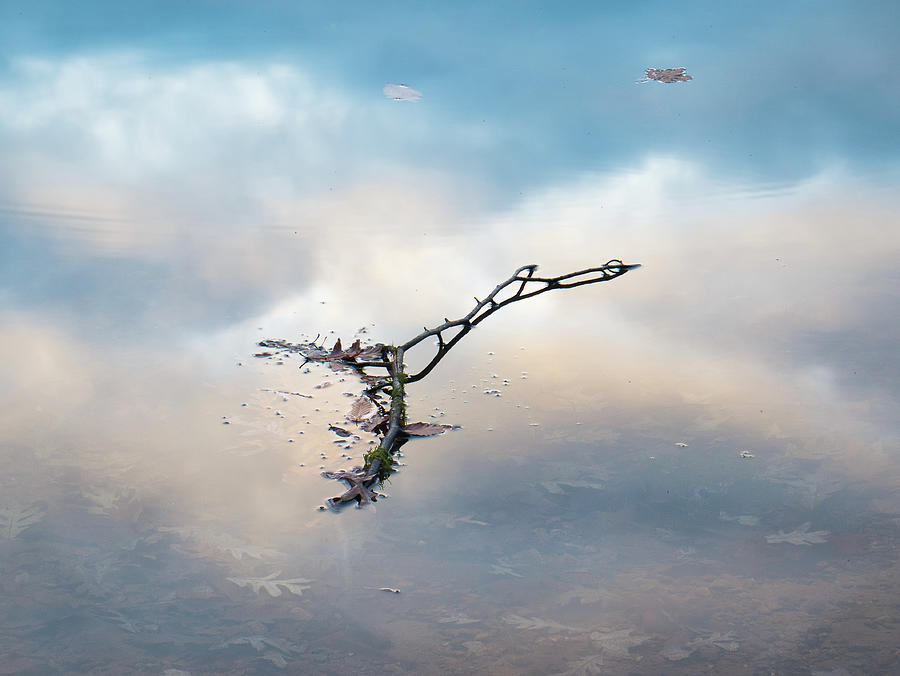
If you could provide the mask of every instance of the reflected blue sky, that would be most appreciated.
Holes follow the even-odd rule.
[[[897,3],[551,3],[349,4],[206,2],[67,3],[11,0],[0,5],[0,379],[0,585],[11,614],[0,622],[21,674],[108,668],[101,646],[135,673],[277,673],[313,664],[312,673],[569,673],[736,673],[876,673],[895,655],[900,431],[898,152]],[[463,425],[451,434],[413,443],[376,514],[316,510],[336,488],[318,474],[365,452],[367,437],[348,448],[331,434],[359,383],[325,369],[251,358],[260,338],[363,337],[398,344],[439,319],[459,316],[514,269],[532,261],[552,276],[615,258],[644,266],[616,281],[516,304],[472,333],[409,398],[414,416]],[[685,84],[636,83],[647,67],[681,67],[694,77]],[[424,94],[415,103],[387,100],[382,87],[402,83]],[[260,581],[271,575],[299,582],[272,595]],[[404,589],[379,600],[381,585]]]
[[[896,58],[896,3],[801,3],[722,7],[715,3],[615,5],[458,4],[448,7],[342,5],[339,9],[270,2],[263,8],[240,3],[128,3],[6,3],[2,5],[1,143],[3,148],[0,224],[5,242],[3,272],[6,303],[29,305],[42,298],[62,311],[88,292],[100,307],[132,306],[139,329],[166,321],[152,307],[199,283],[205,300],[184,305],[203,321],[250,316],[285,290],[307,283],[309,243],[298,240],[317,229],[330,196],[359,207],[346,213],[348,227],[390,229],[423,202],[439,202],[447,216],[420,212],[422,233],[459,226],[460,219],[515,208],[525,196],[593,176],[635,171],[653,158],[678,158],[735,185],[788,185],[836,168],[889,183],[895,173],[899,95],[885,71]],[[243,270],[249,279],[259,270],[246,252],[270,246],[266,227],[296,230],[290,261],[268,262],[265,289],[251,282],[226,290],[215,272],[196,275],[197,265]],[[686,85],[633,84],[647,66],[685,65],[695,78]],[[416,105],[385,101],[379,90],[388,82],[407,82],[426,94]],[[109,251],[129,252],[128,262],[110,259]],[[78,239],[104,243],[78,252]],[[120,280],[114,292],[102,288],[109,277]],[[377,198],[383,219],[370,219]],[[97,330],[113,330],[98,317]]]
[[[866,167],[893,161],[897,148],[895,126],[898,98],[887,71],[898,55],[895,37],[899,11],[895,3],[802,2],[741,4],[722,8],[720,3],[700,2],[681,6],[652,2],[629,5],[570,3],[564,8],[538,3],[459,3],[438,8],[409,2],[374,7],[364,3],[342,3],[340,7],[316,7],[309,3],[272,2],[260,7],[239,3],[101,3],[9,2],[2,8],[4,69],[8,83],[21,82],[14,66],[19,58],[39,56],[53,60],[84,54],[142,53],[167,71],[210,62],[240,63],[257,70],[272,62],[291,64],[314,76],[313,87],[325,94],[337,88],[357,103],[369,100],[386,82],[407,81],[426,93],[427,104],[415,109],[414,128],[401,113],[382,126],[365,114],[347,121],[341,136],[359,155],[475,173],[508,193],[580,169],[609,169],[636,162],[649,152],[689,154],[720,170],[753,177],[800,179],[832,161],[850,161]],[[632,87],[648,65],[686,65],[695,78],[689,87]],[[135,72],[152,76],[147,62],[134,65]],[[468,131],[469,139],[455,138],[461,127]]]

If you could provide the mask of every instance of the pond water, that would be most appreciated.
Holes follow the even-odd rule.
[[[831,674],[898,673],[900,618],[900,264],[897,182],[897,90],[884,84],[881,64],[897,56],[895,4],[782,4],[542,8],[536,5],[314,9],[279,3],[171,6],[45,3],[0,8],[0,355],[0,674]],[[292,355],[256,357],[263,339],[401,343],[428,327],[462,315],[521,264],[555,276],[614,259],[643,266],[609,282],[550,293],[504,308],[461,341],[426,379],[408,386],[408,419],[458,427],[439,436],[410,440],[374,509],[320,509],[345,487],[321,473],[357,464],[377,439],[345,418],[364,386],[355,375]],[[636,83],[648,68],[687,68],[688,81]],[[406,355],[411,369],[426,364],[434,347],[425,342]]]

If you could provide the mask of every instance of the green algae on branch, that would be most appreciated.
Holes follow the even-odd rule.
[[[305,362],[326,362],[335,370],[353,368],[367,386],[360,398],[369,400],[374,406],[358,404],[353,409],[378,409],[370,418],[363,420],[356,413],[351,419],[367,431],[376,432],[382,436],[379,446],[364,455],[364,465],[348,471],[326,472],[322,476],[347,482],[349,488],[344,493],[328,500],[333,509],[356,500],[360,507],[368,507],[378,499],[372,487],[384,484],[394,470],[394,455],[411,436],[430,436],[441,433],[451,426],[420,423],[407,424],[406,415],[406,385],[420,380],[427,376],[456,344],[477,325],[502,307],[555,289],[565,289],[612,280],[641,265],[628,265],[615,258],[601,266],[589,268],[554,277],[536,277],[537,265],[523,265],[481,300],[476,297],[474,308],[463,317],[452,320],[445,318],[443,323],[431,329],[425,328],[420,334],[398,346],[380,344],[363,348],[358,339],[346,350],[338,339],[329,351],[314,342],[297,344],[271,340],[260,341],[259,346],[297,352],[304,357]],[[419,372],[412,374],[405,372],[404,354],[430,337],[437,338],[437,353]],[[386,411],[377,397],[382,393],[390,397],[390,408]],[[369,373],[369,369],[382,369],[386,372],[378,376]],[[268,352],[256,356],[271,356]]]
[[[390,453],[381,445],[378,446],[364,455],[364,465],[363,470],[367,472],[377,462],[379,466],[375,475],[379,485],[387,481],[393,471],[394,460]]]

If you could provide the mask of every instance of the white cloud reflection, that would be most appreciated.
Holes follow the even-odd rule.
[[[17,62],[14,82],[0,88],[0,137],[16,151],[16,164],[2,164],[7,217],[17,234],[40,234],[86,285],[88,309],[122,323],[139,315],[152,326],[185,324],[198,331],[231,325],[234,350],[248,341],[247,328],[254,324],[288,338],[295,330],[349,332],[376,321],[378,340],[402,340],[424,324],[467,312],[471,296],[483,294],[521,264],[535,262],[550,274],[595,265],[614,257],[645,267],[607,286],[545,296],[484,330],[507,336],[537,336],[550,358],[560,341],[604,345],[603,356],[590,357],[610,372],[644,374],[645,387],[635,406],[686,391],[694,398],[722,397],[739,410],[743,400],[820,401],[824,419],[855,401],[854,415],[870,440],[878,440],[885,399],[897,396],[898,369],[889,338],[897,332],[896,262],[900,241],[895,205],[884,186],[893,178],[858,180],[835,168],[798,183],[759,186],[708,173],[704,167],[685,158],[650,156],[643,165],[616,172],[581,174],[532,191],[501,211],[484,209],[484,193],[468,193],[466,179],[408,163],[379,164],[379,152],[346,138],[346,122],[373,114],[371,134],[386,123],[371,103],[315,81],[297,67],[280,64],[205,64],[151,67],[138,54]],[[83,264],[99,257],[153,264],[140,278]],[[36,259],[34,276],[48,275],[53,263]],[[359,168],[332,182],[333,173],[358,161]],[[683,384],[700,378],[702,388]]]

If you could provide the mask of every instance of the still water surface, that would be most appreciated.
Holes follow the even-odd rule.
[[[841,58],[842,84],[789,70],[798,38],[767,28],[773,56],[757,64],[752,88],[731,77],[740,63],[707,52],[722,37],[754,43],[760,24],[706,13],[677,35],[642,28],[630,46],[597,38],[637,30],[632,14],[519,18],[469,37],[485,50],[449,63],[437,45],[450,35],[421,15],[379,17],[383,30],[403,20],[438,42],[416,41],[418,60],[375,46],[363,10],[357,20],[311,17],[314,26],[346,32],[292,53],[248,37],[247,53],[213,39],[191,55],[151,31],[137,50],[109,14],[101,51],[27,24],[5,58],[0,94],[2,144],[0,339],[0,674],[820,674],[897,673],[900,668],[900,401],[900,226],[887,113],[895,100],[867,81],[874,58],[891,50],[875,17],[860,12],[822,58]],[[358,463],[374,438],[344,418],[363,385],[352,375],[291,357],[255,358],[260,339],[402,342],[446,317],[459,317],[520,265],[537,262],[548,276],[602,264],[613,257],[644,266],[608,283],[551,293],[505,308],[467,336],[426,380],[409,386],[409,419],[460,426],[444,435],[410,442],[375,509],[319,510],[342,486],[320,474]],[[696,76],[691,82],[633,84],[648,66],[684,66]],[[411,72],[422,101],[391,101],[380,91]],[[352,47],[367,50],[377,67],[346,61]],[[187,36],[201,28],[176,12],[172,19]],[[429,345],[408,353],[410,366],[425,364]],[[231,9],[209,24],[227,36]],[[798,29],[823,40],[816,16]],[[358,439],[335,436],[329,424],[353,429]],[[547,25],[539,50],[529,31]]]
[[[357,463],[372,434],[344,444],[327,425],[353,426],[343,418],[362,386],[354,376],[290,358],[253,358],[260,337],[299,339],[313,328],[334,337],[397,340],[414,334],[421,323],[468,310],[465,299],[491,286],[421,273],[421,286],[400,302],[335,262],[336,278],[256,319],[167,346],[84,343],[44,318],[25,313],[6,323],[7,387],[4,418],[2,539],[5,673],[310,673],[649,673],[877,673],[895,665],[900,512],[891,383],[860,383],[852,369],[862,357],[809,332],[797,300],[818,269],[801,260],[805,242],[782,244],[732,268],[710,254],[649,265],[611,282],[538,298],[503,310],[461,343],[427,380],[410,387],[409,418],[462,426],[439,437],[410,442],[377,510],[317,511],[324,500],[342,490],[319,473]],[[835,264],[826,276],[849,275],[863,293],[872,282],[866,271]],[[831,363],[805,364],[816,341]],[[761,298],[776,308],[751,319],[729,308],[760,311]],[[832,334],[855,329],[834,316]],[[775,322],[779,309],[794,322]]]

